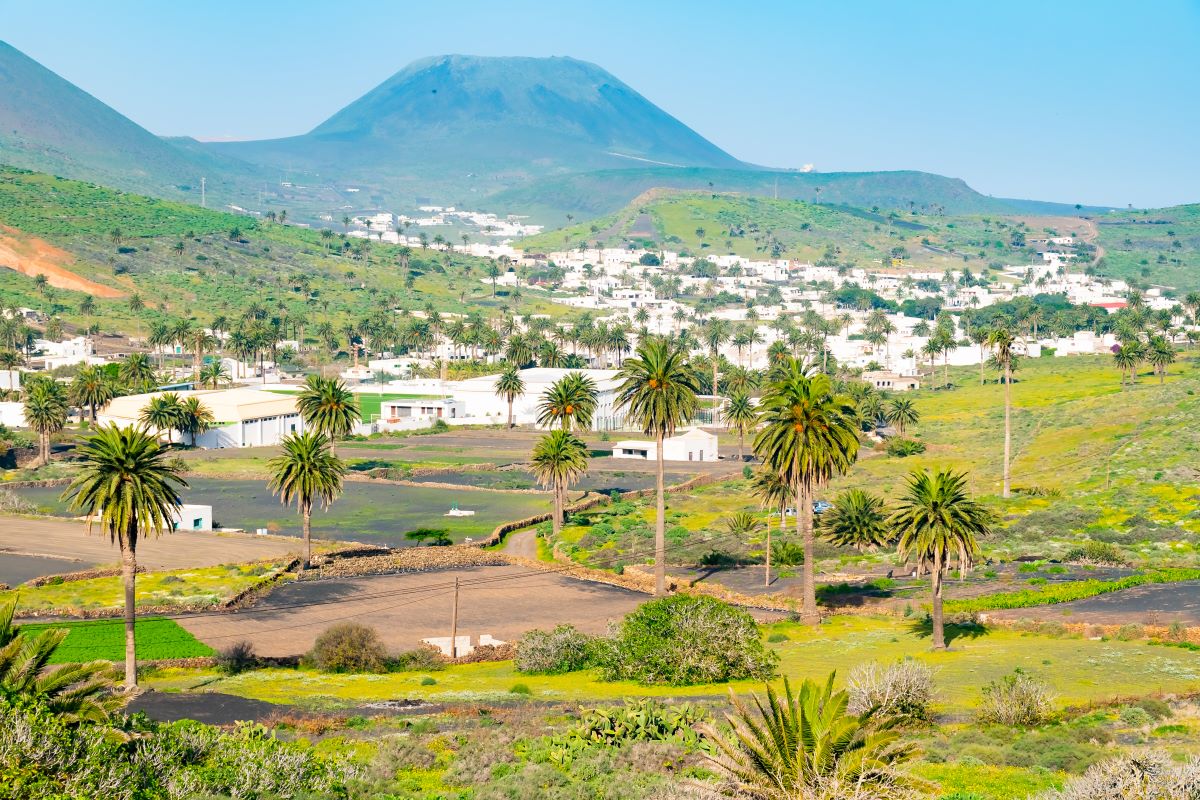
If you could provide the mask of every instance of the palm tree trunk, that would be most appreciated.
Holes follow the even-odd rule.
[[[656,517],[655,540],[655,594],[660,597],[666,595],[665,576],[665,506],[664,483],[664,460],[663,456],[664,434],[659,430],[656,439]]]
[[[124,591],[125,655],[125,689],[130,692],[137,689],[136,639],[135,626],[136,617],[135,598],[136,566],[136,539],[137,533],[136,529],[125,532],[120,541],[122,560],[122,575]]]
[[[311,503],[302,503],[303,529],[303,548],[302,563],[301,567],[302,571],[308,569],[311,561]]]
[[[50,459],[49,450],[49,432],[39,432],[40,456],[41,466],[45,466],[48,465]]]
[[[1012,376],[1010,364],[1006,364],[1004,372],[1005,386],[1004,400],[1005,404],[1004,431],[1003,480],[1002,498],[1010,498],[1010,465],[1011,443],[1011,384]]]
[[[739,462],[744,462],[744,430],[739,427]]]
[[[984,352],[981,344],[980,353],[980,363],[979,367],[980,381],[980,386],[984,385],[985,381],[985,374],[984,372],[986,359],[984,357]]]
[[[933,568],[931,575],[932,599],[932,627],[933,649],[938,650],[946,650],[944,631],[943,606],[942,595],[942,571],[941,554],[935,556]]]
[[[765,573],[764,578],[764,587],[769,588],[771,583],[771,530],[769,514],[766,525]],[[780,528],[782,536],[785,515],[783,509],[781,509]]]
[[[804,553],[802,586],[803,602],[801,622],[812,625],[819,623],[820,618],[816,608],[815,585],[814,540],[813,533],[811,492],[808,486],[801,484],[795,493],[797,500],[797,529],[802,538]]]
[[[508,422],[507,426],[509,429],[513,429],[513,401],[511,397],[508,402]]]
[[[556,480],[553,492],[554,507],[552,517],[552,532],[557,543],[563,522],[563,502],[562,487],[560,482]]]

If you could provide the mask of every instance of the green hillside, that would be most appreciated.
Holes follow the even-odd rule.
[[[614,213],[644,192],[653,189],[696,190],[852,206],[943,214],[1003,214],[1028,213],[1023,201],[1002,200],[977,193],[961,180],[917,171],[857,172],[828,173],[762,170],[738,170],[705,168],[684,169],[658,168],[606,170],[546,178],[524,186],[497,193],[483,201],[489,211],[529,214],[552,225],[561,223],[566,212],[583,219]],[[1040,203],[1038,213],[1072,215],[1078,213],[1073,206]]]
[[[431,303],[442,311],[496,310],[514,306],[523,312],[562,313],[563,307],[548,303],[530,289],[525,297],[491,296],[482,259],[375,243],[364,252],[360,240],[191,206],[112,190],[104,187],[8,168],[0,168],[0,252],[28,253],[40,242],[54,251],[43,259],[52,267],[116,290],[123,296],[110,299],[95,298],[96,310],[85,316],[80,309],[85,293],[39,286],[31,276],[0,268],[0,303],[51,310],[71,325],[99,324],[104,332],[145,332],[147,325],[159,319],[193,318],[207,324],[215,314],[235,316],[255,302],[274,314],[305,320],[310,327],[327,320],[340,328],[344,323],[395,308],[420,309]],[[147,306],[137,315],[130,312],[128,298],[137,293]]]
[[[1099,234],[1098,243],[1103,250],[1102,269],[1104,274],[1139,282],[1157,282],[1187,290],[1200,289],[1200,203],[1160,209],[1116,212],[1094,218]]]
[[[991,264],[1020,263],[1031,255],[1021,244],[1028,224],[998,217],[968,216],[951,217],[836,206],[799,201],[690,192],[686,193],[651,193],[616,214],[526,239],[521,245],[528,251],[539,252],[600,242],[603,246],[643,246],[675,250],[695,255],[731,253],[753,258],[783,257],[835,263],[869,264],[898,256],[907,264],[939,269],[966,264],[974,269]]]
[[[209,202],[231,197],[245,187],[240,183],[253,171],[250,166],[222,155],[210,153],[187,153],[163,140],[4,42],[0,42],[0,162],[78,179],[93,180],[116,187],[174,199],[187,199],[199,203],[199,179],[206,176]]]

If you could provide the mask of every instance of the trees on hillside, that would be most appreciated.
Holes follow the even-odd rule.
[[[698,381],[685,352],[660,339],[651,339],[641,343],[634,356],[625,362],[617,377],[619,382],[617,406],[624,410],[628,419],[654,438],[656,443],[656,492],[655,571],[656,594],[662,596],[665,592],[665,506],[663,441],[694,416],[697,407]]]
[[[83,514],[89,531],[96,525],[119,546],[122,558],[122,577],[124,589],[125,644],[125,686],[129,691],[137,688],[135,615],[136,548],[139,538],[171,530],[182,502],[178,489],[188,486],[155,438],[135,427],[101,426],[79,449],[84,464],[63,495],[73,511]]]

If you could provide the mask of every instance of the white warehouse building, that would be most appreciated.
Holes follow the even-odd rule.
[[[212,413],[215,421],[207,432],[197,437],[196,446],[207,449],[233,448],[277,445],[284,436],[301,431],[304,426],[293,395],[270,392],[252,388],[235,388],[226,390],[176,391],[181,401],[195,395]],[[114,423],[120,426],[139,425],[141,414],[151,400],[163,392],[156,392],[116,398],[97,414],[97,419],[100,424]],[[172,434],[172,441],[180,441],[178,432]],[[151,429],[151,433],[167,433]]]

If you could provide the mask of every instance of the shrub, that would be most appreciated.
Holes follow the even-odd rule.
[[[223,673],[229,675],[235,675],[253,668],[257,663],[257,658],[252,643],[248,641],[239,641],[217,652],[215,659],[216,668]]]
[[[1194,787],[1200,784],[1200,760],[1194,759],[1182,764],[1174,763],[1165,750],[1152,750],[1122,756],[1093,766],[1081,776],[1070,779],[1061,790],[1053,790],[1040,795],[1041,800],[1175,800],[1194,796]]]
[[[1068,551],[1064,558],[1065,562],[1077,564],[1090,564],[1100,566],[1126,566],[1128,561],[1114,544],[1107,542],[1089,540],[1082,545],[1075,547]]]
[[[1131,704],[1145,711],[1156,721],[1171,717],[1173,713],[1169,704],[1162,700],[1155,698],[1142,698]]]
[[[914,660],[903,660],[886,666],[873,662],[861,665],[851,671],[848,682],[849,700],[849,711],[860,716],[873,708],[877,717],[898,720],[926,720],[934,692],[934,670],[924,663]]]
[[[1168,641],[1177,642],[1183,642],[1187,640],[1188,636],[1188,630],[1186,625],[1178,621],[1171,623],[1167,630],[1166,637]]]
[[[583,711],[579,722],[566,736],[597,744],[619,746],[639,741],[663,741],[678,740],[686,744],[696,744],[700,739],[693,727],[708,717],[702,708],[688,703],[672,707],[665,706],[653,699],[643,699],[628,705],[605,708],[594,708]]]
[[[328,672],[383,672],[386,667],[386,655],[376,629],[356,623],[340,623],[325,630],[318,638],[307,657],[317,669]]]
[[[419,682],[419,685],[424,686],[432,686],[437,684],[437,680],[430,676],[423,676]]]
[[[11,490],[6,488],[0,488],[0,513],[11,514],[33,514],[37,512],[37,506],[21,497]]]
[[[1120,641],[1132,641],[1145,638],[1145,631],[1143,626],[1138,624],[1130,623],[1131,624],[1122,625],[1115,634],[1115,638]]]
[[[532,691],[528,685],[521,683],[515,683],[509,690],[509,694],[525,695],[527,696],[532,695]]]
[[[424,646],[402,652],[389,661],[388,666],[392,671],[404,672],[409,671],[417,671],[421,672],[441,670],[445,669],[446,662],[439,649],[430,646]]]
[[[535,629],[526,633],[517,643],[515,664],[518,671],[533,674],[557,674],[581,670],[593,665],[595,660],[595,646],[593,638],[579,631],[573,625],[563,624],[550,631]]]
[[[1122,724],[1134,727],[1142,727],[1150,723],[1152,719],[1149,713],[1144,709],[1137,706],[1124,706],[1119,711],[1118,716]]]
[[[899,458],[902,458],[923,453],[926,451],[926,445],[921,441],[912,439],[896,437],[888,441],[887,450],[888,455]]]
[[[798,543],[785,541],[779,541],[773,544],[771,553],[773,564],[780,567],[793,566],[798,566],[804,563],[804,550],[802,545]]]
[[[779,643],[789,641],[790,637],[786,634],[781,632],[777,632],[769,635],[767,639],[768,643]]]
[[[689,685],[752,678],[765,679],[774,676],[777,656],[764,647],[758,626],[747,612],[710,597],[675,595],[649,601],[627,615],[615,629],[604,655],[604,676],[606,680],[634,680],[646,684]]]
[[[1053,697],[1047,685],[1042,681],[1018,669],[998,682],[993,682],[983,689],[983,699],[978,714],[980,722],[1016,726],[1031,727],[1046,722],[1053,709]]]

